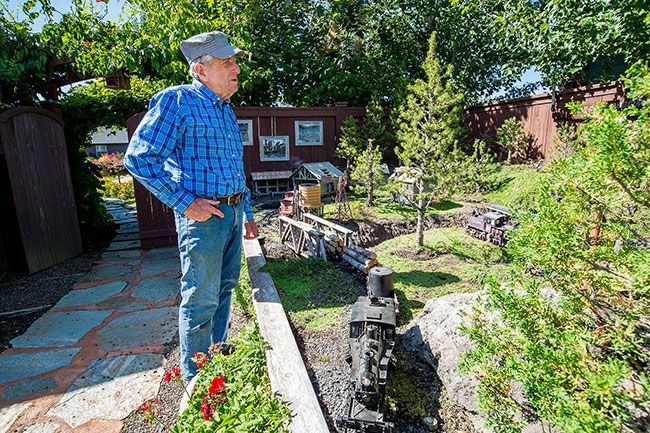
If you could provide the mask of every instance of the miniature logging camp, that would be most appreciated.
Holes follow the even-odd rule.
[[[394,352],[399,304],[393,286],[391,268],[379,266],[375,253],[361,246],[352,243],[352,230],[323,218],[323,205],[320,195],[335,192],[331,184],[335,183],[337,207],[342,208],[346,205],[345,177],[332,181],[326,178],[324,184],[301,183],[292,191],[286,192],[280,202],[278,221],[278,230],[282,243],[288,246],[295,255],[306,258],[313,257],[325,260],[343,262],[355,270],[367,275],[366,295],[358,297],[352,308],[349,324],[349,355],[347,360],[350,365],[349,386],[345,414],[336,418],[336,425],[344,431],[359,431],[369,433],[394,433],[394,424],[385,420],[384,392],[388,377],[389,362],[395,364]]]

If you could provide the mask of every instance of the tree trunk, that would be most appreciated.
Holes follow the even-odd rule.
[[[424,223],[426,208],[425,204],[425,200],[422,196],[418,200],[418,205],[417,209],[418,211],[416,229],[416,238],[418,250],[419,249],[423,248],[423,241]],[[422,185],[419,186],[422,187]]]

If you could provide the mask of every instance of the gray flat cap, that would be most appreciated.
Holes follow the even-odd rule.
[[[181,42],[180,48],[183,54],[189,63],[198,58],[204,55],[210,55],[217,58],[224,59],[237,55],[248,55],[248,53],[240,49],[233,46],[229,43],[228,37],[223,32],[217,31],[213,31],[193,36]]]

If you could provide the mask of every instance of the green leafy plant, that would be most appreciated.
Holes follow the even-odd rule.
[[[588,109],[576,107],[586,122],[579,128],[571,150],[550,165],[536,192],[536,199],[529,210],[519,214],[519,226],[513,234],[508,250],[521,271],[521,277],[513,283],[491,281],[487,294],[471,315],[465,330],[474,347],[466,354],[463,367],[480,380],[479,403],[496,432],[519,432],[528,418],[537,417],[563,432],[647,432],[650,403],[650,341],[647,336],[650,319],[650,226],[650,172],[650,106],[648,102],[650,77],[647,67],[638,67],[630,71],[634,78],[625,81],[631,93],[646,100],[638,105],[620,109],[612,105],[596,105]],[[521,407],[513,398],[514,383],[520,384],[529,403]],[[525,277],[527,268],[541,277]]]
[[[503,124],[498,128],[496,136],[496,142],[507,154],[506,162],[510,163],[513,154],[520,158],[525,159],[526,155],[525,155],[527,143],[522,121],[513,117],[505,120]]]
[[[355,163],[351,174],[351,178],[359,183],[365,192],[366,196],[366,206],[370,207],[374,206],[374,199],[380,186],[384,181],[384,175],[381,164],[382,160],[382,155],[380,150],[370,138],[367,147],[359,154],[354,159]]]
[[[135,194],[134,189],[133,180],[121,183],[113,178],[107,177],[101,178],[103,189],[103,197],[115,198],[129,202],[135,200]]]
[[[227,355],[219,350],[212,350],[210,356],[198,353],[194,355],[198,365],[201,365],[194,393],[187,408],[179,418],[176,424],[171,430],[175,433],[203,433],[219,431],[246,433],[286,432],[285,424],[290,419],[290,410],[271,391],[266,366],[265,350],[266,346],[255,321],[244,326],[238,337],[231,342],[232,352]]]

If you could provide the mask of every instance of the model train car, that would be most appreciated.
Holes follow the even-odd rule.
[[[368,278],[368,296],[360,296],[355,303],[351,314],[349,339],[351,372],[350,377],[350,387],[346,416],[337,418],[337,425],[346,431],[350,429],[370,433],[392,433],[395,425],[385,420],[384,391],[387,380],[388,368],[395,343],[395,334],[398,309],[392,282],[392,269],[384,267],[375,267],[370,270]]]
[[[514,225],[511,223],[510,214],[506,207],[495,205],[487,205],[483,211],[474,211],[468,220],[466,228],[469,234],[479,239],[488,241],[501,247],[505,246],[507,239],[507,231],[514,229]]]

